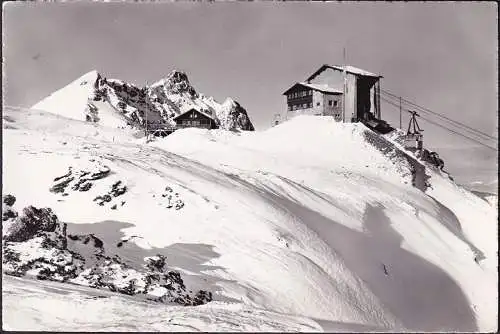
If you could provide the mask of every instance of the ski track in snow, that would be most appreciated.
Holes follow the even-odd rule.
[[[143,249],[166,250],[176,244],[205,245],[215,253],[210,256],[201,246],[179,248],[167,254],[177,268],[186,270],[199,285],[205,278],[215,293],[215,302],[195,308],[145,304],[130,297],[48,282],[41,283],[12,278],[4,279],[4,325],[12,329],[120,330],[341,331],[395,330],[405,328],[416,330],[481,331],[496,330],[497,315],[496,232],[496,212],[491,205],[452,183],[436,171],[427,169],[432,187],[424,193],[412,187],[404,166],[396,164],[363,139],[361,125],[335,123],[320,117],[300,117],[264,132],[239,133],[185,129],[149,144],[121,130],[66,119],[47,113],[35,111],[23,114],[11,112],[4,115],[4,193],[16,195],[18,209],[28,205],[51,207],[61,220],[103,234],[104,222],[119,222],[113,235],[136,236],[145,242]],[[111,168],[112,174],[86,193],[74,192],[63,198],[49,192],[53,179],[64,174],[69,166],[83,166],[94,158]],[[129,190],[121,199],[127,203],[117,211],[97,206],[91,199],[116,180],[124,181]],[[181,210],[166,210],[161,201],[161,192],[167,186],[173,187],[186,204]],[[88,294],[105,294],[107,298],[89,299]],[[174,257],[187,252],[187,257],[176,262]],[[479,255],[481,260],[478,265],[473,258]],[[29,319],[20,324],[15,318]]]

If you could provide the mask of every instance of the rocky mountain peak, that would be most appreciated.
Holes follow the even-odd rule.
[[[187,74],[185,72],[177,70],[173,70],[163,79],[152,85],[154,87],[162,86],[171,93],[178,94],[187,93],[193,97],[197,97],[198,95],[194,88],[190,84]]]
[[[218,103],[215,99],[198,93],[191,84],[186,73],[178,70],[171,71],[167,76],[153,84],[143,87],[139,87],[121,80],[107,78],[96,70],[91,70],[70,84],[54,93],[33,106],[34,109],[39,109],[62,115],[66,117],[93,122],[112,127],[144,126],[147,118],[149,123],[160,123],[164,122],[175,125],[174,117],[189,108],[195,108],[213,116],[216,123],[223,129],[254,130],[245,109],[230,97],[222,104]],[[67,105],[70,100],[72,105]]]
[[[167,75],[166,80],[172,83],[180,83],[184,82],[188,84],[189,84],[189,80],[187,75],[185,72],[177,70],[173,70]]]
[[[239,104],[234,100],[230,97],[229,97],[223,102],[222,106],[225,108],[230,108],[228,109],[236,108]]]

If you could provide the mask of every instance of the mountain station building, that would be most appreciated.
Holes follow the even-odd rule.
[[[298,115],[310,115],[333,116],[337,121],[350,122],[356,122],[360,121],[369,122],[381,119],[380,96],[380,80],[382,76],[351,66],[337,66],[324,64],[303,82],[297,82],[284,92],[287,106],[286,120]],[[345,109],[343,109],[343,103],[345,103]]]

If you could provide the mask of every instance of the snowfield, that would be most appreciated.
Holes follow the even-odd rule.
[[[122,257],[135,264],[156,253],[166,255],[167,265],[182,272],[190,285],[213,292],[213,301],[201,306],[163,305],[107,291],[67,284],[3,276],[3,316],[4,330],[63,330],[312,331],[496,331],[498,310],[497,275],[497,209],[489,203],[456,185],[445,175],[424,165],[428,186],[425,192],[411,185],[414,168],[407,160],[394,157],[366,139],[369,130],[361,124],[341,124],[328,117],[301,116],[263,132],[185,129],[147,144],[132,131],[74,120],[41,111],[24,112],[6,109],[3,118],[3,194],[15,195],[18,210],[29,205],[51,208],[60,221],[68,223],[68,231],[90,233],[100,238],[108,251],[120,251]],[[48,191],[56,185],[55,179],[71,171],[99,170],[104,166],[111,171],[107,177],[97,180],[85,191],[72,190],[75,179],[61,192]],[[125,193],[103,200],[118,181],[127,188]],[[116,244],[121,240],[133,245],[125,250]]]

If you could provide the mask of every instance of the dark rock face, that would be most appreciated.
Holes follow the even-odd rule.
[[[117,181],[116,183],[112,185],[111,191],[111,195],[114,197],[117,197],[123,194],[127,191],[127,187],[125,185],[121,185],[122,182],[121,181]]]
[[[432,165],[441,170],[445,169],[444,168],[444,162],[439,156],[436,152],[431,152],[426,149],[424,149],[420,158],[424,161],[428,162]]]
[[[192,305],[195,306],[205,304],[210,301],[212,301],[212,293],[204,290],[199,290],[196,294],[194,299],[193,300]]]
[[[46,208],[38,209],[32,206],[30,206],[23,209],[22,215],[15,220],[9,227],[2,238],[7,241],[22,242],[32,238],[40,232],[55,232],[59,226],[57,217],[50,208]]]
[[[229,130],[254,130],[245,109],[238,104],[229,121],[225,114],[223,119],[219,119],[219,104],[212,99],[199,94],[191,84],[185,72],[174,70],[168,74],[165,78],[150,86],[140,87],[118,80],[108,80],[98,73],[93,86],[93,91],[88,98],[85,114],[86,120],[90,122],[100,122],[98,103],[94,103],[98,101],[108,104],[125,118],[125,125],[143,128],[146,124],[146,113],[148,117],[148,126],[154,126],[155,122],[175,125],[173,118],[187,107],[195,105],[209,114],[218,114],[214,121],[218,124],[230,124],[235,125],[228,128],[224,126],[222,128]]]
[[[3,203],[8,206],[13,206],[16,200],[16,198],[12,195],[8,194],[4,196],[3,197]]]
[[[217,115],[219,126],[224,129],[229,130],[233,130],[254,131],[253,125],[250,121],[246,111],[239,103],[229,98],[222,104],[221,109]]]
[[[103,206],[106,202],[110,202],[112,199],[112,197],[110,195],[106,194],[102,196],[96,196],[98,197],[94,198],[94,201],[96,201],[98,205]]]
[[[181,71],[173,71],[167,76],[166,80],[165,87],[170,91],[177,94],[183,93],[187,93],[193,97],[197,97],[198,95],[195,90],[190,84],[186,73]]]
[[[2,220],[5,221],[7,220],[16,218],[18,216],[17,212],[14,211],[9,209],[10,210],[4,210],[3,214],[2,215]]]
[[[78,241],[85,245],[89,245],[95,248],[102,249],[103,249],[104,244],[101,239],[100,239],[93,234],[83,235],[70,235],[72,234],[68,235],[68,238],[73,241]]]
[[[231,117],[231,121],[234,125],[234,128],[239,129],[246,131],[254,131],[254,127],[252,123],[251,123],[249,119],[246,111],[239,103],[235,101],[235,108],[233,108],[229,114],[230,119]]]
[[[3,195],[2,210],[2,221],[6,221],[11,219],[15,219],[18,215],[18,214],[14,209],[13,211],[12,207],[17,199],[12,195],[8,194],[4,196]]]
[[[59,181],[54,185],[49,189],[49,190],[54,193],[65,193],[66,187],[70,184],[68,183],[72,182],[75,178],[70,176],[72,172],[70,169],[69,174],[69,175],[67,174],[64,176],[55,179],[55,181]]]
[[[83,192],[88,191],[93,185],[92,181],[94,181],[105,178],[109,175],[110,171],[109,167],[105,166],[99,166],[98,170],[90,171],[81,170],[81,171],[74,172],[72,167],[68,167],[68,172],[64,175],[55,178],[54,181],[55,183],[49,190],[54,193],[58,193],[67,194],[66,189],[71,183],[72,185],[70,188],[74,191],[78,191]]]
[[[123,186],[121,181],[118,181],[112,185],[110,191],[106,194],[95,197],[94,200],[98,205],[102,206],[106,203],[110,203],[113,199],[126,193],[127,189],[127,188],[124,184]],[[118,209],[116,204],[111,207],[114,210]]]
[[[146,264],[145,266],[149,271],[154,272],[162,272],[165,270],[166,262],[166,257],[162,255],[159,254],[155,257],[150,257],[146,259]]]
[[[111,174],[111,169],[107,166],[95,161],[94,158],[88,161],[91,162],[90,166],[80,170],[76,170],[72,167],[69,167],[67,173],[54,179],[54,185],[49,190],[54,193],[65,197],[70,195],[71,191],[87,192],[93,187],[96,182],[102,182],[98,181],[106,178]],[[102,206],[113,201],[113,199],[126,193],[127,191],[127,186],[122,183],[122,181],[117,181],[112,185],[110,190],[106,193],[95,197],[94,200],[98,205]],[[111,207],[114,211],[118,209],[118,203],[111,203]],[[121,201],[121,207],[126,201]]]

